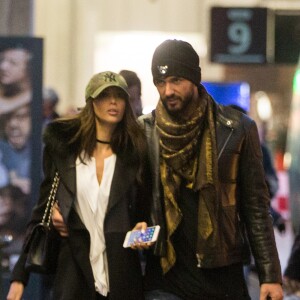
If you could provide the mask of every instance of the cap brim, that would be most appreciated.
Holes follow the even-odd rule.
[[[105,84],[101,86],[97,89],[94,92],[90,97],[94,99],[98,97],[101,93],[104,90],[109,87],[116,87],[121,89],[125,92],[128,97],[129,97],[129,94],[127,90],[119,85],[112,83],[109,83]]]

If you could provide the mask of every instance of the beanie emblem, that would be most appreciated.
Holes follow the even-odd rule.
[[[166,65],[164,66],[157,66],[157,68],[158,70],[161,75],[165,75],[166,74],[168,70],[168,66]]]

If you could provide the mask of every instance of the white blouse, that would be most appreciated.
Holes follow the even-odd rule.
[[[109,291],[109,283],[108,270],[105,240],[103,226],[109,198],[112,180],[116,162],[116,155],[114,154],[104,160],[104,166],[101,184],[99,185],[97,178],[95,157],[85,161],[85,164],[81,163],[79,158],[76,159],[77,201],[75,201],[75,207],[80,217],[90,234],[90,260],[95,281],[95,290],[104,296],[106,296]]]

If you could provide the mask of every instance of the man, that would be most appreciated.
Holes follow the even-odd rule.
[[[123,76],[127,82],[129,95],[130,95],[130,102],[133,110],[137,118],[138,117],[142,115],[142,110],[141,89],[141,82],[139,78],[135,72],[128,70],[121,70],[119,74]]]
[[[264,178],[261,149],[256,125],[250,118],[232,109],[217,104],[200,83],[201,75],[199,64],[199,57],[191,45],[183,41],[167,40],[157,47],[153,55],[152,66],[153,81],[161,98],[154,112],[139,119],[145,129],[148,141],[152,172],[153,194],[153,223],[161,226],[160,240],[156,244],[154,251],[159,258],[163,276],[157,280],[158,273],[155,269],[155,256],[149,257],[147,279],[149,292],[145,294],[147,299],[199,299],[203,300],[224,299],[250,299],[243,276],[243,263],[250,255],[245,241],[249,240],[256,263],[260,282],[260,299],[282,299],[281,272],[269,210],[269,194]],[[145,223],[139,226],[145,229]]]
[[[31,87],[30,64],[31,59],[32,55],[26,48],[18,47],[10,47],[5,49],[0,52],[0,115],[8,112],[23,104],[29,103],[31,101],[32,93]]]
[[[11,240],[2,251],[2,256],[0,260],[2,263],[6,260],[7,261],[9,257],[14,258],[10,255],[18,255],[22,246],[24,239],[26,225],[29,219],[31,210],[30,205],[29,197],[25,194],[16,186],[9,184],[3,187],[0,187],[0,241],[6,236],[11,236],[13,240]]]
[[[47,87],[43,88],[43,104],[42,108],[43,118],[43,128],[45,128],[49,122],[59,117],[59,115],[56,111],[56,108],[59,101],[59,97],[55,90],[52,88],[45,88]]]
[[[286,300],[300,299],[300,232],[298,231],[299,232],[295,234],[293,245],[290,252],[288,262],[285,271],[284,270],[283,286],[287,295]]]
[[[8,113],[3,115],[4,123],[4,137],[0,139],[0,153],[2,153],[0,164],[2,163],[5,167],[9,176],[9,182],[13,185],[17,186],[21,189],[23,193],[28,194],[30,193],[31,185],[30,183],[31,173],[30,163],[31,159],[31,145],[30,141],[31,133],[31,113],[30,104],[25,104]]]

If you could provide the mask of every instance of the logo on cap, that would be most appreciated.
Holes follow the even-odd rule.
[[[116,82],[115,74],[111,73],[105,73],[104,77],[104,81],[107,82],[114,82],[112,81]]]
[[[168,66],[166,65],[164,66],[157,66],[157,68],[160,74],[165,75],[166,74],[168,70]]]

